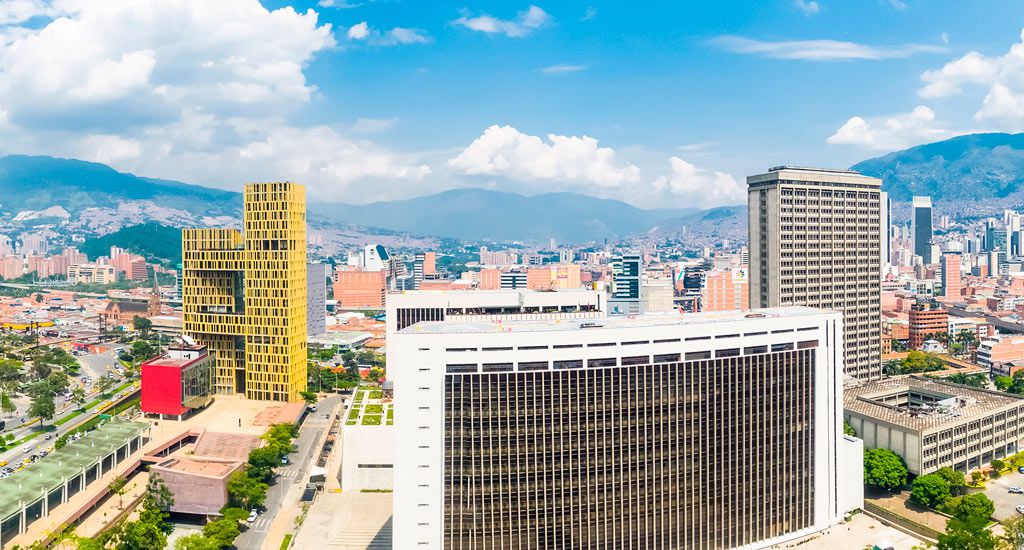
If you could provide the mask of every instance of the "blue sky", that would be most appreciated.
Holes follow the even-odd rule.
[[[201,0],[20,0],[0,4],[0,131],[4,152],[76,156],[146,175],[230,188],[258,179],[290,179],[308,184],[311,200],[356,203],[421,195],[453,187],[477,186],[528,193],[564,190],[622,199],[641,206],[710,206],[743,202],[743,177],[778,163],[841,167],[897,149],[973,131],[1019,131],[1024,124],[1024,7],[1020,3],[893,0],[834,1],[605,3],[601,2],[293,1],[222,0],[214,6]]]

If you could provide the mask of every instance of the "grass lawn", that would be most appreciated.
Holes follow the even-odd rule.
[[[364,398],[365,391],[361,390],[357,390],[357,391],[354,398],[354,402],[357,403],[361,402]]]
[[[83,410],[75,410],[70,414],[60,419],[53,422],[52,424],[55,426],[60,426],[80,415],[83,414]]]
[[[382,416],[380,415],[367,415],[362,418],[362,425],[381,425]]]
[[[381,390],[371,390],[370,389],[368,398],[371,399],[381,399],[383,396],[383,391]]]
[[[359,416],[360,410],[358,409],[352,408],[349,413],[348,420],[353,420],[351,421],[357,420]]]
[[[367,404],[365,408],[366,414],[381,414],[384,412],[383,405],[379,404]]]

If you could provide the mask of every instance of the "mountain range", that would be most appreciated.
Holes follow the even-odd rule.
[[[986,133],[959,136],[947,140],[916,146],[855,164],[851,169],[883,180],[883,187],[894,200],[908,201],[915,195],[929,196],[938,201],[974,200],[988,198],[1004,198],[1021,191],[1024,186],[1024,134]]]
[[[696,209],[641,209],[617,200],[602,199],[575,193],[562,192],[525,196],[520,194],[475,188],[464,188],[403,200],[370,203],[365,205],[335,204],[311,204],[310,211],[338,222],[468,240],[525,241],[543,242],[552,238],[564,242],[581,242],[621,237],[644,232],[663,221],[693,213]]]
[[[641,209],[621,201],[563,192],[529,196],[485,189],[465,188],[415,198],[359,205],[310,202],[310,221],[348,227],[361,227],[467,240],[585,242],[654,232],[660,235],[686,232],[740,239],[745,233],[745,210],[741,205],[700,211],[693,209]],[[0,213],[7,222],[27,224],[42,223],[55,218],[70,220],[71,226],[99,236],[153,220],[166,226],[216,225],[240,218],[241,193],[122,173],[104,164],[42,156],[0,156]],[[895,200],[906,201],[915,195],[929,195],[938,202],[966,203],[965,199],[985,199],[1024,202],[1024,134],[989,133],[965,135],[888,154],[852,165],[854,170],[883,179],[883,187]]]

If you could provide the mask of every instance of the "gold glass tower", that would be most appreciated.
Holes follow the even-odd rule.
[[[207,347],[216,360],[215,392],[222,394],[244,393],[249,399],[297,401],[307,382],[306,205],[304,186],[289,182],[247,184],[244,191],[244,233],[231,229],[187,229],[183,231],[182,295],[184,333]]]

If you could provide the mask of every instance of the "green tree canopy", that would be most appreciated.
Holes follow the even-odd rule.
[[[987,522],[973,521],[965,521],[958,518],[954,518],[947,521],[946,532],[938,537],[937,550],[994,550],[997,542],[991,532],[986,527]]]
[[[951,495],[950,487],[943,477],[936,474],[930,474],[917,477],[913,482],[911,492],[911,500],[923,506],[934,508],[944,503]]]
[[[957,495],[962,493],[966,487],[965,476],[962,472],[957,471],[949,467],[943,467],[934,473],[945,480],[949,486],[952,494]]]
[[[215,547],[219,550],[230,548],[240,533],[238,522],[223,518],[206,524],[203,529],[203,535],[210,540],[218,545]]]
[[[233,506],[241,507],[247,509],[252,509],[263,505],[265,501],[269,485],[251,477],[244,470],[240,470],[231,475],[228,481],[227,487],[229,499],[229,503]]]
[[[279,463],[281,459],[280,447],[267,445],[267,446],[258,448],[251,451],[248,457],[249,468],[248,469],[249,475],[255,479],[265,482],[269,482],[272,478],[274,474],[274,469]]]
[[[866,485],[889,491],[897,490],[906,484],[908,473],[906,466],[902,458],[888,449],[879,448],[867,451],[864,455],[864,479]]]
[[[53,418],[55,414],[55,405],[53,395],[49,393],[38,393],[32,397],[28,413],[32,417],[38,417],[44,422]]]
[[[950,510],[954,516],[966,522],[980,522],[987,523],[991,517],[995,510],[994,503],[983,493],[973,493],[961,497],[957,505]]]
[[[153,550],[165,548],[167,535],[158,526],[141,520],[126,523],[121,527],[115,537],[117,541],[114,546],[115,550]]]

